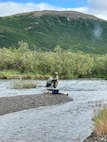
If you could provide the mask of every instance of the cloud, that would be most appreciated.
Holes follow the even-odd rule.
[[[97,23],[94,28],[92,34],[93,38],[96,39],[100,40],[102,38],[103,28]]]
[[[107,20],[107,14],[106,16],[107,10],[107,0],[87,0],[88,4],[88,5],[89,6],[85,7],[69,8],[59,7],[51,5],[47,3],[37,3],[39,4],[33,3],[22,3],[10,2],[12,1],[8,2],[0,2],[0,16],[7,16],[20,13],[35,11],[48,10],[71,10],[81,12],[88,14],[89,14],[99,17],[99,18]]]
[[[92,14],[102,19],[103,19],[107,20],[107,13],[106,15],[107,11],[107,0],[88,0],[89,8],[88,13],[89,11],[91,15]]]
[[[76,11],[84,13],[88,13],[88,8],[86,7],[80,7],[78,8],[68,8],[64,9],[66,8],[61,8],[61,10],[66,10],[71,11],[69,10]]]
[[[82,7],[70,9],[72,10],[82,12],[84,13],[93,15],[99,18],[107,20],[107,0],[87,0],[88,6],[89,7]]]
[[[107,9],[107,0],[88,0],[88,2],[90,5],[92,7],[98,10],[98,9],[101,10],[99,9],[103,10]]]
[[[0,16],[7,16],[19,13],[28,12],[34,11],[47,10],[47,9],[49,10],[53,9],[51,10],[58,10],[59,8],[46,3],[41,3],[37,4],[31,3],[23,3],[9,2],[0,2]]]

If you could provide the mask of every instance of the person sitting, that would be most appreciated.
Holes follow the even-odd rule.
[[[58,72],[55,72],[52,80],[53,86],[55,89],[58,85],[59,76],[58,78]]]
[[[52,80],[53,80],[51,76],[47,81],[46,86],[47,87],[53,86],[52,85]]]
[[[47,80],[46,87],[48,87],[53,86],[55,89],[58,85],[58,81],[59,77],[58,76],[58,72],[55,72],[53,78],[51,77]]]

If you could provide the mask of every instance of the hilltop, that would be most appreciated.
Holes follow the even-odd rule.
[[[107,22],[98,18],[94,16],[72,11],[34,11],[34,12],[18,14],[10,16],[4,17],[0,17],[0,48],[4,47],[8,48],[10,47],[15,48],[13,47],[18,47],[18,41],[22,40],[28,43],[31,49],[36,50],[52,51],[57,45],[66,50],[72,51],[75,52],[79,50],[80,50],[86,53],[103,54],[107,53],[107,45],[106,41],[107,37]]]

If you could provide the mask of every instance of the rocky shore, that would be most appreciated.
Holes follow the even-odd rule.
[[[35,108],[42,106],[48,106],[64,103],[74,100],[72,98],[66,95],[62,94],[57,95],[49,94],[39,94],[37,95],[25,95],[19,96],[5,97],[1,97],[0,100],[0,115],[4,115],[5,114],[14,112],[19,111],[26,109]]]
[[[97,136],[93,133],[82,142],[107,142],[107,136],[99,137],[95,137]]]

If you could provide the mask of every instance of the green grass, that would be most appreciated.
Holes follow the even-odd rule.
[[[38,86],[34,83],[32,82],[34,81],[28,80],[15,80],[17,81],[13,81],[11,84],[11,88],[14,89],[23,89],[36,88]]]
[[[50,76],[49,75],[45,75],[30,73],[32,72],[24,73],[22,74],[21,72],[12,70],[6,70],[4,71],[0,71],[0,79],[46,79]]]
[[[107,106],[103,106],[101,109],[96,112],[95,113],[94,117],[93,118],[95,128],[94,129],[96,136],[99,136],[97,137],[102,136],[103,136],[107,135]]]
[[[8,70],[4,70],[6,71],[0,71],[0,79],[10,79],[17,78],[21,78],[21,76],[20,72],[16,71]]]

